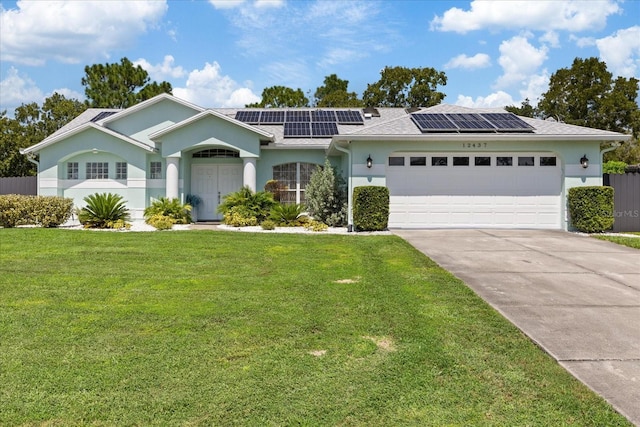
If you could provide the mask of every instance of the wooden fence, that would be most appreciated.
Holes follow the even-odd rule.
[[[0,195],[9,194],[37,195],[37,176],[30,176],[26,177],[0,177]]]
[[[640,231],[640,173],[632,173],[628,172],[624,174],[604,174],[603,179],[603,184],[614,188],[614,217],[615,221],[613,227],[613,232]]]

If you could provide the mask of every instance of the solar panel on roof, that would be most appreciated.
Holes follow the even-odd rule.
[[[446,115],[448,119],[454,123],[461,131],[496,131],[493,125],[486,120],[481,117],[480,115],[472,113],[448,113],[444,115]]]
[[[359,111],[347,110],[337,110],[336,113],[337,119],[339,124],[363,124],[364,120],[362,116]]]
[[[533,132],[534,128],[512,113],[481,113],[480,115],[487,120],[501,132]]]
[[[262,111],[260,119],[260,124],[281,124],[285,122],[285,111]]]
[[[309,122],[310,120],[310,116],[309,111],[290,110],[286,112],[286,117],[285,122]]]
[[[94,122],[95,122],[99,121],[116,113],[116,111],[108,111],[104,112],[101,112],[99,113],[89,121]]]
[[[260,122],[260,111],[246,111],[242,110],[244,111],[238,111],[235,116],[235,119],[243,122],[249,124],[259,124]]]
[[[311,130],[310,123],[306,122],[285,122],[284,125],[284,138],[291,137],[311,137]]]
[[[311,122],[336,122],[337,118],[334,110],[315,110],[311,112]]]
[[[453,132],[458,130],[457,126],[447,118],[445,114],[437,113],[431,113],[427,114],[412,114],[411,117],[414,122],[420,130],[422,132]]]
[[[329,122],[312,122],[311,127],[312,137],[330,137],[338,134],[338,130],[336,122],[331,123]]]

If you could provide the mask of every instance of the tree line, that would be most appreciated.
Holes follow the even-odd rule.
[[[171,83],[151,81],[147,71],[123,57],[119,63],[93,64],[84,68],[85,75],[81,80],[87,99],[83,102],[55,93],[46,99],[41,106],[34,102],[16,107],[13,119],[7,116],[6,111],[0,112],[0,177],[36,175],[35,165],[19,153],[20,149],[36,144],[59,129],[88,108],[126,108],[162,93],[172,94]],[[595,58],[576,58],[570,67],[560,69],[551,75],[549,87],[534,108],[528,98],[518,106],[505,106],[506,110],[522,116],[551,119],[570,124],[632,134],[634,139],[608,155],[609,159],[640,164],[640,145],[637,138],[640,133],[640,111],[638,105],[638,78],[614,77],[607,69],[606,63]],[[404,108],[433,106],[441,103],[447,95],[440,89],[448,83],[445,73],[430,67],[417,67],[411,68],[396,66],[382,69],[379,80],[368,85],[360,97],[348,88],[349,81],[340,78],[335,74],[328,75],[312,95],[306,96],[302,90],[278,85],[265,88],[262,92],[260,102],[246,105],[255,108],[316,107],[321,108],[399,107]]]

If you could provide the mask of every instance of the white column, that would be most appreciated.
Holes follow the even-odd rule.
[[[177,198],[179,197],[179,157],[168,157],[166,160],[166,197],[170,199]]]
[[[256,158],[245,157],[243,160],[243,186],[248,186],[252,191],[256,192]]]

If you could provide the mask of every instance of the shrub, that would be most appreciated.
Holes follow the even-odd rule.
[[[311,231],[316,232],[326,231],[328,228],[327,224],[324,223],[319,221],[313,220],[311,220],[311,221],[306,224],[305,224],[304,228]]]
[[[611,187],[597,186],[587,186],[583,187],[574,187],[569,189],[568,196],[568,207],[570,215],[571,225],[576,229],[583,232],[590,233],[602,232],[612,228],[614,221],[614,189]]]
[[[174,220],[174,224],[187,224],[192,222],[190,212],[192,208],[190,204],[182,204],[178,198],[169,199],[165,197],[161,197],[153,202],[151,205],[145,209],[144,214],[147,224],[149,218],[160,215],[161,216],[168,217]]]
[[[121,227],[115,227],[121,220],[124,225],[129,219],[129,214],[125,204],[127,202],[122,200],[122,196],[110,193],[96,193],[83,198],[87,205],[79,211],[78,216],[79,221],[87,228],[123,228]]]
[[[154,227],[159,230],[166,230],[171,229],[176,222],[174,218],[161,214],[154,214],[146,219],[146,223]]]
[[[262,222],[269,214],[270,209],[276,204],[271,193],[265,191],[257,192],[253,192],[247,185],[237,192],[227,194],[223,199],[223,201],[218,207],[218,211],[223,214],[225,219],[233,208],[239,208],[234,211],[244,217],[254,217],[258,222]]]
[[[264,220],[260,225],[263,230],[273,230],[276,228],[276,224],[274,221],[267,219],[268,220]]]
[[[302,215],[304,208],[302,205],[296,204],[276,204],[271,208],[270,215],[270,219],[276,223],[283,226],[295,226],[300,225],[298,220]]]
[[[227,210],[224,214],[223,218],[223,222],[228,225],[236,227],[253,226],[258,225],[258,219],[248,210],[242,206],[233,206]]]
[[[310,181],[305,190],[305,197],[308,210],[314,219],[321,221],[330,226],[341,226],[345,225],[347,216],[347,195],[344,181],[334,170],[326,158],[324,168],[317,167],[310,177]]]
[[[387,187],[377,186],[360,186],[353,189],[353,222],[357,231],[381,231],[387,228],[389,215],[389,191]]]
[[[38,225],[44,227],[55,227],[61,225],[69,219],[73,210],[73,200],[69,198],[64,198],[56,196],[37,196],[17,195],[13,194],[11,195],[0,195],[0,225],[7,228],[19,225]]]
[[[282,193],[286,188],[277,180],[272,180],[267,181],[265,185],[264,190],[272,194],[273,198],[276,202],[280,202],[282,197]]]
[[[624,174],[626,169],[627,165],[625,162],[619,161],[608,161],[603,164],[603,173],[612,174]]]

